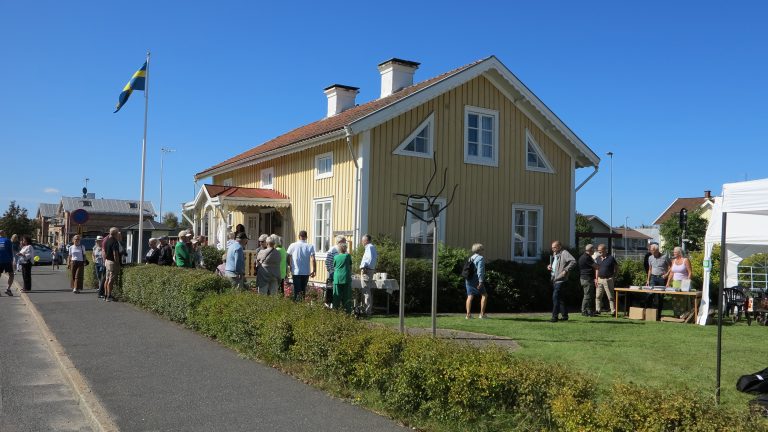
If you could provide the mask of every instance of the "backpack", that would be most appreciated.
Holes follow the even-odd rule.
[[[472,257],[469,257],[466,262],[465,262],[461,272],[461,277],[465,279],[471,279],[475,277],[477,271],[476,266]]]
[[[768,393],[768,367],[767,369],[748,375],[744,375],[739,378],[736,385],[737,390],[746,393],[759,394],[764,393]]]

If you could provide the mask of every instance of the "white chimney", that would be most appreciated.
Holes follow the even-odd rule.
[[[378,65],[381,76],[381,92],[380,97],[383,98],[392,94],[406,87],[413,85],[413,76],[420,63],[396,58],[393,58]]]
[[[324,89],[324,92],[327,96],[328,102],[327,117],[333,116],[355,106],[355,97],[359,92],[359,88],[337,84],[334,84]]]

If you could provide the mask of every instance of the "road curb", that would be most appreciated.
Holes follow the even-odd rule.
[[[79,406],[94,430],[102,432],[118,432],[119,429],[92,391],[88,383],[75,367],[65,350],[48,326],[37,308],[32,301],[28,299],[27,294],[21,291],[21,287],[18,280],[13,280],[17,293],[28,308],[35,319],[41,332],[63,375],[77,397]]]

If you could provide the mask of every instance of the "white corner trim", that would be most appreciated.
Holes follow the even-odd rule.
[[[263,168],[260,172],[259,181],[261,189],[274,189],[274,185],[275,177],[274,173],[275,171],[274,167]],[[271,182],[268,184],[264,183],[265,174],[271,174]]]
[[[464,139],[463,152],[465,164],[471,164],[498,167],[499,155],[499,112],[495,110],[467,105],[464,106],[463,125]],[[494,125],[492,141],[493,149],[493,154],[491,158],[479,156],[482,151],[481,134],[478,134],[478,156],[470,156],[468,153],[468,140],[469,136],[468,117],[469,113],[491,116],[494,118]]]
[[[370,190],[371,140],[371,130],[361,132],[359,142],[358,162],[361,172],[361,182],[360,186],[361,190],[359,196],[359,208],[358,212],[359,216],[359,238],[353,239],[358,243],[364,234],[368,233],[368,223]]]
[[[543,173],[555,174],[553,167],[543,150],[530,132],[527,127],[525,130],[525,143],[524,150],[525,154],[524,158],[525,164],[526,171],[545,172]],[[527,155],[528,151],[528,146],[529,142],[531,144],[537,154],[542,160],[546,167],[545,168],[535,167],[530,167],[528,164],[528,159]],[[573,160],[573,157],[570,159]]]
[[[333,177],[333,152],[326,152],[328,153],[323,153],[315,156],[314,161],[314,166],[315,178],[316,180],[321,179],[329,178]],[[329,157],[331,160],[331,169],[329,172],[320,174],[318,168],[318,163],[320,159],[324,159]]]
[[[432,111],[426,119],[417,126],[414,130],[393,152],[393,154],[397,155],[417,157],[429,159],[433,159],[434,139],[434,113]],[[405,150],[409,143],[416,138],[423,129],[428,126],[430,127],[427,139],[427,145],[426,152],[422,153],[408,150]]]

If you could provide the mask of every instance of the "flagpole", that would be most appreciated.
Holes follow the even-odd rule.
[[[138,240],[137,259],[137,263],[141,263],[143,256],[143,225],[144,221],[143,216],[144,207],[145,171],[146,158],[147,136],[148,101],[149,85],[149,70],[150,52],[148,49],[146,57],[145,84],[144,94],[145,96],[145,106],[144,125],[142,150],[141,178],[140,182],[139,221]]]

